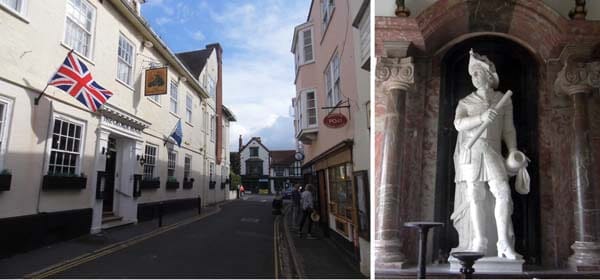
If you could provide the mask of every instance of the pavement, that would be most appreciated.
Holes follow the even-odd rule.
[[[359,279],[370,278],[360,273],[359,264],[353,262],[349,256],[338,248],[333,243],[329,238],[325,237],[321,227],[317,224],[313,223],[312,232],[313,239],[306,238],[307,224],[304,225],[302,238],[300,237],[296,226],[292,220],[290,201],[286,201],[286,208],[284,212],[282,227],[283,227],[283,233],[287,239],[287,249],[291,255],[290,261],[294,267],[294,277],[301,278],[330,278],[353,279]]]

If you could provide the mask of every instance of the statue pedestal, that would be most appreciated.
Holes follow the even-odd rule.
[[[519,273],[523,272],[523,268],[524,260],[512,260],[504,258],[488,256],[477,260],[473,266],[475,275],[478,273]],[[460,272],[461,264],[459,260],[451,256],[448,260],[450,264],[450,271],[455,272]]]

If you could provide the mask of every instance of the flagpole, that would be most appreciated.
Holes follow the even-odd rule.
[[[44,94],[46,89],[48,88],[50,80],[51,80],[54,75],[56,75],[56,74],[62,65],[63,64],[61,64],[50,78],[47,83],[43,90],[41,92],[34,100],[34,105],[36,105],[36,107],[39,103],[39,101]],[[66,59],[74,50],[75,49],[71,49],[67,54],[65,58]]]

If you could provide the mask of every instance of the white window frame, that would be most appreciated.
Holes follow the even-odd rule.
[[[15,7],[9,6],[7,2],[11,0],[0,0],[0,7],[4,8],[5,9],[9,12],[15,14],[15,15],[23,18],[26,15],[27,9],[28,0],[15,0]]]
[[[0,96],[0,105],[4,106],[5,108],[0,116],[0,171],[6,167],[4,163],[8,144],[8,142],[12,121],[12,114],[13,100],[6,98]]]
[[[178,88],[177,84],[173,79],[170,84],[169,95],[170,102],[169,105],[169,111],[177,116],[178,112]]]
[[[117,80],[125,84],[130,87],[134,86],[133,85],[133,74],[134,76],[133,70],[135,63],[135,49],[132,41],[127,38],[124,34],[120,33],[118,45],[117,50]],[[129,55],[130,61],[127,61],[125,58],[121,57],[121,42],[127,44],[124,48],[130,47],[131,52]],[[127,79],[122,79],[121,74],[121,67],[126,67],[127,71]]]
[[[332,16],[335,9],[335,5],[334,0],[321,0],[321,20],[323,28],[322,27],[323,32],[322,33],[324,37],[324,35],[328,27],[328,26],[331,21]]]
[[[192,95],[188,93],[186,96],[186,104],[185,102],[186,112],[185,111],[186,122],[187,122],[191,124],[192,123],[193,99]]]
[[[259,157],[260,155],[259,147],[249,147],[249,156],[252,157]],[[256,155],[253,155],[252,151],[256,151]]]
[[[327,99],[327,105],[331,107],[336,106],[340,102],[342,97],[341,88],[341,76],[340,78],[341,65],[340,58],[337,50],[332,56],[326,68],[324,73],[325,83],[325,95]],[[335,87],[337,83],[337,88]]]
[[[50,162],[52,151],[56,149],[52,148],[53,137],[56,120],[59,120],[63,122],[72,123],[81,127],[79,151],[77,151],[78,157],[75,168],[75,172],[73,174],[77,175],[81,174],[82,161],[83,154],[86,138],[86,122],[69,116],[68,115],[56,112],[53,112],[52,116],[51,125],[50,129],[48,133],[47,150],[44,170],[45,170],[44,174],[48,174],[50,167]],[[57,173],[56,171],[52,173]]]
[[[296,41],[296,49],[295,47],[296,55],[296,70],[301,66],[306,64],[313,63],[315,55],[314,50],[314,31],[312,26],[309,26],[298,31]],[[306,60],[306,47],[308,46],[305,41],[305,32],[310,30],[310,48],[312,56],[311,59]]]
[[[360,56],[361,66],[370,56],[370,17],[369,19],[370,11],[370,5],[366,11],[363,15],[361,21],[360,19],[359,27],[360,49]]]
[[[208,79],[208,87],[209,95],[211,98],[215,98],[216,94],[216,83],[217,83],[213,78],[209,76]]]
[[[213,174],[216,178],[215,169],[215,163],[213,161],[209,161],[209,179],[212,180],[213,176]]]
[[[206,108],[203,108],[203,123],[202,130],[204,133],[208,133],[208,129],[209,117],[208,110],[207,112]]]
[[[93,55],[94,47],[94,43],[95,35],[94,37],[95,26],[97,11],[96,7],[87,0],[67,0],[66,6],[70,5],[75,1],[81,2],[85,6],[93,12],[90,21],[90,26],[89,30],[69,16],[66,12],[65,17],[65,26],[63,40],[63,44],[71,48],[76,52],[81,55],[91,60]],[[69,28],[69,21],[89,36],[89,44],[87,50],[85,53],[81,50],[76,48],[76,46],[69,44],[68,36],[67,36]],[[75,8],[75,4],[71,5]]]
[[[184,159],[184,180],[187,179],[189,180],[191,177],[191,171],[192,159],[192,155],[188,154],[185,154]],[[188,162],[188,158],[189,160],[189,165]]]
[[[144,158],[145,160],[143,168],[143,173],[144,179],[151,179],[157,177],[159,177],[155,175],[158,174],[158,166],[157,161],[158,163],[159,150],[159,146],[150,143],[146,143],[144,147]],[[152,169],[152,174],[150,174],[150,178],[146,176],[146,165],[154,167]],[[147,147],[151,147],[155,149],[155,151],[154,155],[149,154],[147,153],[148,151]],[[152,157],[154,161],[151,165],[148,157]]]
[[[166,152],[168,152],[167,163],[167,182],[171,176],[176,178],[176,174],[177,160],[178,155],[177,151],[173,149],[170,149]],[[169,175],[169,173],[172,169],[172,175]],[[172,160],[171,155],[174,155],[174,157]]]
[[[311,90],[307,90],[303,92],[304,98],[302,99],[305,103],[303,107],[306,124],[305,122],[304,127],[310,128],[313,127],[317,127],[318,125],[318,118],[317,101],[317,97],[316,90],[312,89]],[[313,97],[313,99],[312,97],[314,103],[312,107],[309,106],[309,96],[308,98],[309,93],[312,93]],[[311,124],[310,121],[311,117],[310,110],[314,110],[314,123]]]

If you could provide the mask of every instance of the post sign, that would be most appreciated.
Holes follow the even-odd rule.
[[[331,128],[340,128],[345,126],[348,120],[347,119],[343,114],[339,113],[333,113],[328,115],[323,119],[323,121],[324,125]]]
[[[163,67],[161,68],[155,68],[146,70],[145,77],[145,96],[167,94],[167,67]]]

